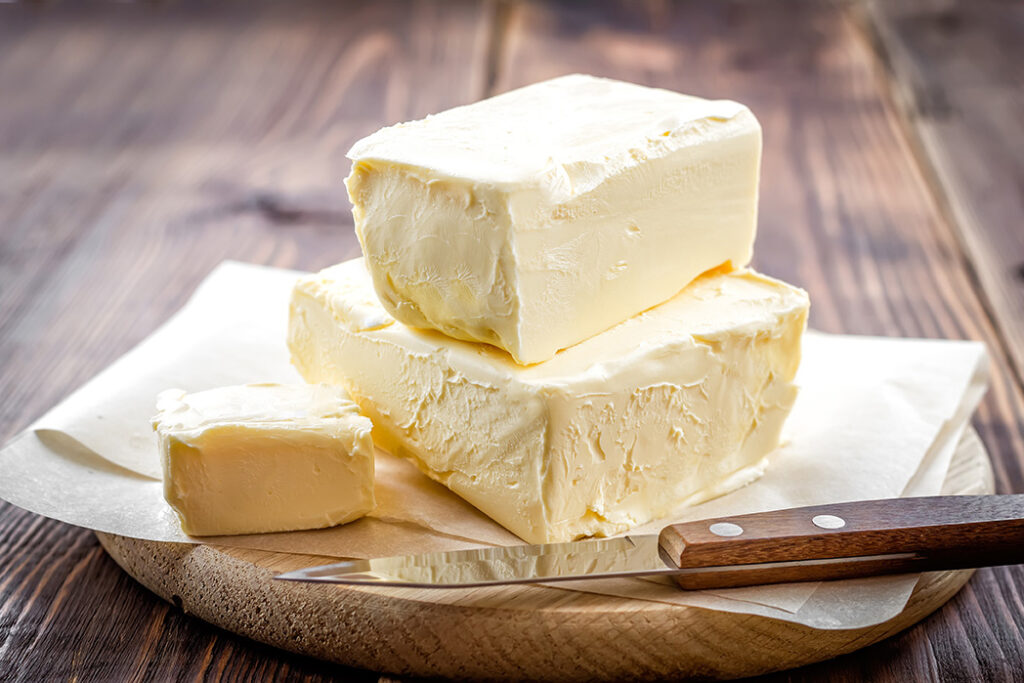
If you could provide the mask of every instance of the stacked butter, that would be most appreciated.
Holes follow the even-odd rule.
[[[545,542],[616,533],[743,484],[761,473],[793,401],[808,299],[803,291],[745,268],[753,251],[761,144],[760,126],[747,108],[732,101],[712,101],[588,76],[567,76],[380,131],[354,145],[348,187],[364,257],[300,279],[293,293],[288,341],[294,364],[308,382],[341,385],[373,423],[373,440],[407,459],[528,542]]]

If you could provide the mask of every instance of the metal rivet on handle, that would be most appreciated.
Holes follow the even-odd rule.
[[[725,522],[711,524],[709,528],[710,532],[718,536],[729,537],[741,535],[743,532],[743,528],[736,524]]]
[[[820,528],[827,529],[836,529],[844,527],[846,524],[845,520],[837,516],[831,515],[818,515],[812,518],[812,523]]]

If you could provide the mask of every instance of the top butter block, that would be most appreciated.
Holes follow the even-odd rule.
[[[727,100],[710,100],[584,75],[568,75],[422,119],[385,128],[356,143],[349,153],[354,165],[346,183],[353,206],[356,229],[377,294],[390,314],[410,326],[433,328],[455,338],[485,342],[506,350],[520,365],[539,362],[672,297],[703,272],[721,266],[739,268],[750,262],[755,234],[761,143],[761,127],[746,106]]]

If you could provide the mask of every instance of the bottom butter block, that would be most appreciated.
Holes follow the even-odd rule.
[[[425,472],[528,542],[559,542],[589,535],[610,535],[668,514],[676,506],[720,495],[762,473],[766,456],[777,446],[781,428],[796,396],[795,378],[809,303],[806,292],[749,270],[707,274],[672,299],[560,353],[544,363],[520,367],[501,350],[398,324],[379,304],[361,258],[300,278],[292,295],[288,340],[293,363],[307,381],[342,384],[374,423],[374,438],[386,449],[413,460]]]
[[[368,513],[374,507],[372,424],[339,386],[255,384],[220,388],[191,394],[172,389],[159,395],[154,423],[161,451],[165,497],[180,519],[184,532],[198,536],[258,533],[329,527],[351,521]]]

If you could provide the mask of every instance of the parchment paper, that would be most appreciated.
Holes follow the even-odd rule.
[[[41,514],[84,527],[151,540],[189,542],[162,497],[157,452],[149,422],[156,394],[171,386],[193,391],[215,386],[260,381],[301,381],[289,365],[284,343],[288,296],[297,272],[226,262],[216,269],[177,316],[13,440],[0,454],[0,498]],[[632,531],[654,531],[668,522],[840,501],[938,493],[963,429],[984,391],[988,365],[984,346],[978,343],[835,336],[809,332],[799,378],[801,393],[786,427],[784,440],[764,477],[742,489]],[[515,536],[402,460],[377,453],[377,511],[366,519],[329,530],[203,539],[223,545],[339,557],[372,557],[520,542]],[[918,578],[911,576],[686,593],[659,580],[630,579],[558,584],[562,588],[774,617],[822,628],[854,628],[882,622],[901,611]]]

